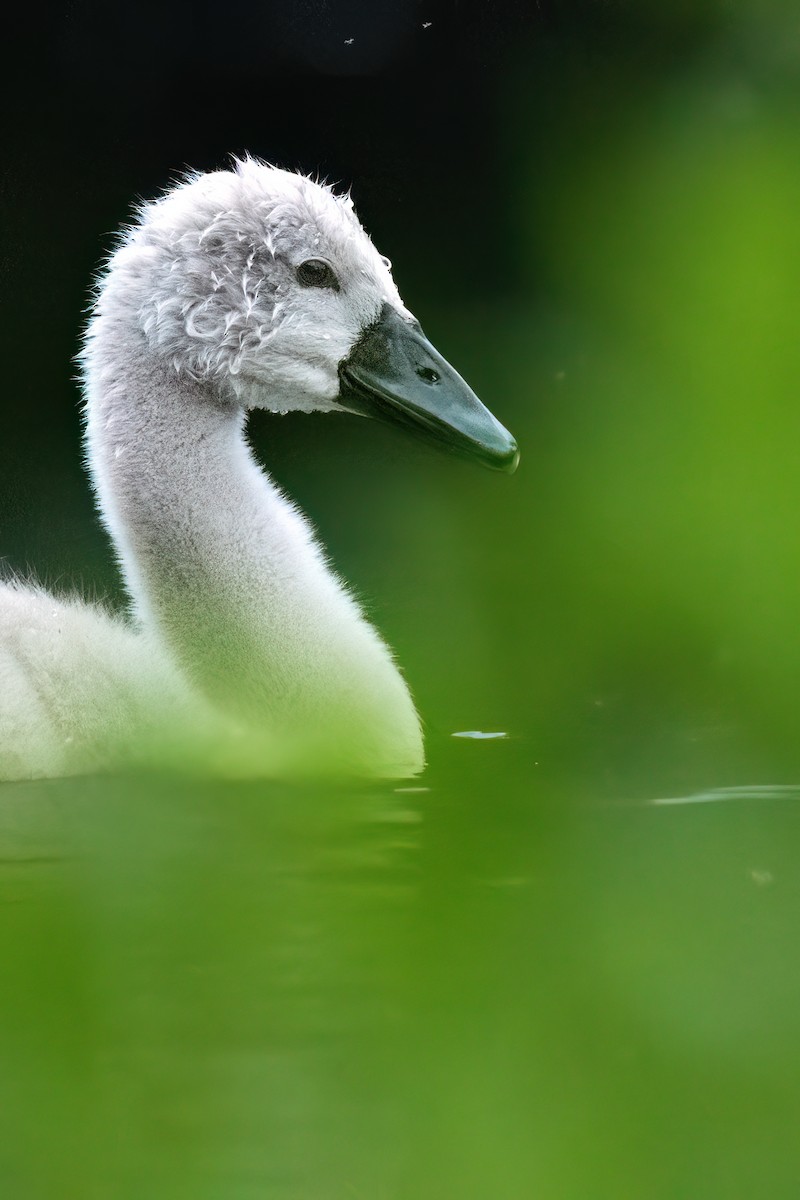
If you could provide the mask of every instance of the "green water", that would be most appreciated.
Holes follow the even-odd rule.
[[[523,744],[453,746],[423,791],[374,790],[317,792],[260,786],[212,789],[156,779],[13,786],[4,789],[0,946],[5,967],[0,1012],[3,1195],[18,1197],[315,1198],[794,1196],[797,1188],[800,1048],[797,1019],[800,793],[750,794],[679,806],[574,799],[554,780],[532,781]]]
[[[508,286],[455,288],[399,246],[388,245],[402,290],[432,338],[518,438],[523,462],[513,479],[490,476],[364,421],[302,418],[255,420],[252,439],[265,462],[314,519],[335,562],[397,651],[427,723],[431,768],[407,787],[312,789],[265,783],[234,787],[158,776],[0,787],[0,1194],[10,1200],[705,1200],[792,1200],[800,1194],[800,403],[800,108],[790,6],[771,5],[771,24],[746,10],[656,79],[552,53],[560,102],[542,114],[525,64],[509,65],[497,111],[507,140],[492,182],[507,195],[506,227],[485,236],[501,245]],[[113,585],[109,556],[92,521],[74,439],[52,495],[42,473],[41,510],[19,511],[3,537],[10,561]],[[498,740],[453,739],[468,730],[508,733]]]

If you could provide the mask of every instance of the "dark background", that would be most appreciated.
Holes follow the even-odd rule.
[[[642,102],[681,56],[700,50],[722,19],[705,7],[670,10],[614,2],[396,0],[392,3],[326,3],[322,0],[230,0],[226,3],[73,3],[25,6],[17,12],[4,79],[5,140],[2,172],[0,288],[4,353],[0,435],[0,554],[18,572],[30,562],[49,580],[90,573],[102,589],[116,586],[79,463],[79,398],[73,366],[92,276],[136,198],[154,196],[185,167],[214,170],[242,151],[351,186],[361,218],[382,251],[392,257],[401,292],[426,325],[429,310],[468,294],[490,305],[495,296],[536,295],[548,282],[520,255],[514,234],[517,211],[510,184],[523,172],[549,179],[586,144],[603,137],[625,108]],[[373,454],[401,454],[380,431],[320,431],[288,421],[275,428],[274,467],[303,454],[296,440],[355,436]],[[462,373],[480,376],[479,356]],[[512,423],[508,399],[502,415]]]

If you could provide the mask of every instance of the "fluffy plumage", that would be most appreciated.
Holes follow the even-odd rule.
[[[248,409],[327,411],[338,407],[339,364],[386,304],[408,319],[388,267],[360,226],[350,201],[316,182],[248,159],[229,170],[188,178],[162,198],[140,209],[99,279],[82,357],[86,406],[86,456],[104,521],[113,539],[131,601],[130,615],[116,616],[78,600],[64,601],[14,582],[0,585],[0,778],[60,775],[140,762],[172,762],[235,774],[341,771],[391,777],[415,774],[424,765],[420,724],[408,690],[386,646],[328,566],[307,522],[254,462],[243,433]],[[330,263],[339,288],[297,287],[298,265],[312,257]]]

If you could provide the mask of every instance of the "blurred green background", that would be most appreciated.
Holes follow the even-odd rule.
[[[314,520],[333,559],[397,651],[428,727],[431,768],[412,790],[221,786],[156,777],[2,785],[0,797],[0,1194],[19,1200],[263,1200],[528,1200],[796,1198],[800,1191],[800,749],[800,540],[795,529],[800,508],[800,11],[779,1],[342,5],[233,2],[225,7],[70,4],[45,23],[33,12],[6,83],[9,124],[1,192],[4,374],[0,444],[0,551],[10,569],[119,596],[118,580],[81,471],[78,396],[70,377],[89,277],[135,195],[152,196],[185,164],[211,168],[241,149],[352,184],[357,208],[428,334],[520,441],[523,462],[514,478],[491,476],[375,424],[347,418],[258,418],[251,433],[261,459]],[[506,732],[499,740],[452,739],[461,730]]]

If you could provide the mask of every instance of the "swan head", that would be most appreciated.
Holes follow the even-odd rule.
[[[96,320],[135,326],[151,348],[178,373],[208,383],[226,400],[244,409],[263,408],[273,411],[349,411],[394,421],[499,469],[514,470],[519,459],[515,441],[428,340],[400,297],[387,259],[380,255],[360,224],[350,198],[308,178],[248,158],[235,163],[234,169],[191,176],[158,200],[144,205],[111,260],[98,294]],[[88,354],[95,328],[89,327]]]

